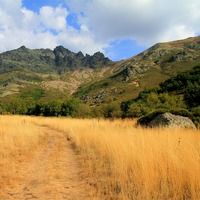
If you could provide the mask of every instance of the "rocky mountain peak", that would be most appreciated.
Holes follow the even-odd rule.
[[[67,49],[62,46],[57,46],[54,50],[54,54],[57,56],[65,57],[66,56],[70,56],[74,55],[74,53],[68,49]]]
[[[99,66],[103,66],[107,64],[109,64],[110,60],[104,56],[104,54],[100,52],[97,52],[93,55],[92,56],[87,54],[84,56],[84,54],[80,51],[77,53],[75,53],[67,49],[62,46],[59,46],[54,49],[55,58],[55,62],[58,67],[67,68],[87,67],[90,67],[95,68]]]
[[[23,51],[27,50],[29,49],[25,47],[27,46],[22,45],[24,46],[22,46],[17,49]]]

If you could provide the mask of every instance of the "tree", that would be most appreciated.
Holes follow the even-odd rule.
[[[118,118],[122,116],[122,113],[120,108],[120,104],[116,102],[112,102],[114,103],[106,104],[103,108],[103,113],[104,117],[109,118]]]
[[[200,85],[196,83],[194,84],[190,84],[190,85],[187,89],[185,93],[184,98],[186,102],[189,107],[195,107],[200,105]]]

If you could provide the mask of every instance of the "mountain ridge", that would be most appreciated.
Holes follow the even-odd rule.
[[[120,102],[135,98],[140,92],[147,87],[155,87],[161,82],[175,75],[179,72],[188,70],[200,63],[200,36],[187,39],[156,44],[135,56],[125,60],[114,62],[104,56],[101,52],[97,52],[92,55],[84,54],[80,51],[75,53],[61,46],[57,46],[54,50],[48,49],[30,49],[23,46],[17,49],[5,52],[0,54],[0,97],[3,98],[20,95],[26,88],[39,88],[49,93],[53,90],[60,96],[64,94],[70,96],[75,96],[88,104],[94,106],[101,104],[105,104],[112,101]]]
[[[67,49],[62,46],[57,46],[54,50],[48,49],[29,49],[24,46],[22,46],[17,49],[16,49],[9,51],[4,52],[0,54],[0,72],[4,72],[2,68],[5,67],[9,68],[11,64],[13,69],[17,64],[19,65],[24,63],[25,61],[27,66],[30,66],[32,61],[34,66],[30,69],[34,71],[34,67],[40,65],[44,68],[48,66],[47,70],[53,70],[58,71],[71,69],[78,68],[88,67],[89,68],[95,68],[101,66],[106,65],[112,62],[109,58],[105,57],[103,53],[99,52],[97,52],[92,55],[91,56],[87,54],[85,56],[80,50],[77,54]]]

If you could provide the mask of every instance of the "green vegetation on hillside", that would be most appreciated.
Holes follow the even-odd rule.
[[[192,70],[180,73],[177,75],[163,82],[157,87],[146,89],[139,93],[138,98],[120,103],[120,101],[115,101],[107,102],[103,104],[95,106],[90,106],[84,103],[80,99],[69,97],[63,93],[60,93],[56,90],[47,91],[39,87],[32,87],[26,88],[21,91],[20,95],[12,96],[8,98],[4,98],[0,103],[0,113],[23,114],[33,115],[52,116],[60,116],[83,117],[103,117],[107,118],[130,117],[139,117],[147,115],[154,112],[168,112],[166,111],[191,117],[196,123],[199,123],[200,117],[200,66],[195,66]]]
[[[25,100],[16,97],[11,99],[7,102],[1,102],[0,105],[0,114],[20,114],[25,115],[46,116],[60,116],[81,117],[90,117],[90,108],[86,105],[80,102],[80,100],[73,98],[68,98],[61,100],[41,101],[36,101],[29,99],[25,99]]]
[[[180,73],[176,76],[169,79],[161,83],[159,87],[157,87],[150,89],[145,89],[144,91],[140,92],[139,96],[135,99],[122,103],[121,106],[123,114],[122,113],[123,117],[140,117],[155,112],[166,112],[168,111],[173,113],[187,116],[192,118],[195,122],[200,123],[200,100],[199,102],[200,96],[200,66],[196,66],[191,70],[186,72]]]
[[[182,72],[193,69],[192,68],[200,63],[200,37],[195,37],[183,40],[163,43],[160,43],[155,45],[143,52],[138,55],[126,60],[113,64],[111,69],[111,73],[106,76],[101,78],[100,80],[96,80],[90,83],[80,85],[78,89],[75,94],[85,102],[89,104],[97,105],[104,104],[110,101],[115,101],[120,102],[129,100],[137,97],[140,92],[146,88],[155,87],[159,85],[159,83],[164,81],[172,77],[178,75],[176,74]]]

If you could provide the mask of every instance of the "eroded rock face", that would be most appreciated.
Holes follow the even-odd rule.
[[[55,48],[53,52],[54,52],[55,56],[55,62],[56,66],[64,68],[70,68],[87,67],[94,68],[103,66],[107,64],[111,63],[111,60],[104,56],[104,54],[100,52],[96,52],[95,54],[90,56],[87,53],[85,57],[82,52],[75,53],[67,49],[62,46],[59,46]]]
[[[146,123],[145,126],[153,128],[155,127],[159,127],[176,128],[196,128],[196,127],[192,121],[188,117],[184,117],[179,115],[175,115],[170,113],[162,113],[164,114],[159,114],[150,121],[151,122]],[[144,124],[140,124],[143,125],[145,125]]]

